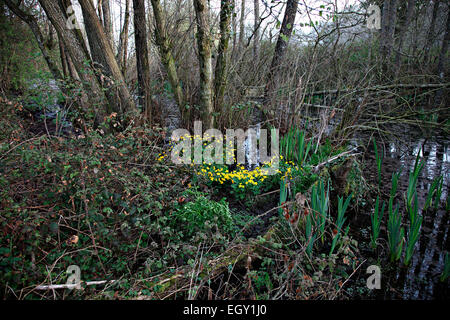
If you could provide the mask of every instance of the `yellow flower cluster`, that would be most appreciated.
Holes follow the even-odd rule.
[[[231,171],[225,166],[221,166],[219,167],[206,165],[196,172],[197,174],[204,177],[208,179],[212,182],[217,182],[223,185],[225,182],[229,182],[238,184],[238,187],[243,189],[247,186],[253,185],[256,186],[264,181],[268,177],[264,173],[260,167],[258,167],[253,170],[248,170],[243,167],[244,166],[238,165],[235,171]]]
[[[216,182],[222,184],[229,182],[236,185],[240,188],[243,189],[248,186],[256,186],[265,181],[268,177],[265,173],[265,169],[272,167],[276,157],[273,157],[271,161],[265,162],[260,166],[252,170],[247,170],[243,165],[238,165],[236,169],[232,171],[225,165],[216,165],[203,162],[203,164],[199,166],[194,166],[193,159],[191,161],[191,165],[195,170],[197,175],[204,177],[212,182]],[[282,179],[292,179],[296,172],[303,169],[291,161],[282,161],[283,156],[279,154],[279,163],[282,170],[278,169],[275,173],[282,174]],[[182,136],[182,140],[186,139],[201,140],[203,145],[210,143],[209,141],[203,142],[210,137],[192,136]],[[173,146],[170,146],[167,151],[165,151],[158,156],[157,160],[162,161],[167,157]],[[235,161],[235,149],[229,151],[225,150],[231,153],[227,155]]]

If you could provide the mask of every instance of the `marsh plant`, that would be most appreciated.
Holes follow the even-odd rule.
[[[413,171],[410,172],[409,177],[409,182],[407,192],[407,200],[406,207],[409,214],[410,219],[412,220],[412,216],[413,212],[412,207],[412,203],[414,196],[415,195],[417,186],[418,178],[423,168],[425,163],[423,159],[421,161],[418,154],[416,158],[414,167]]]
[[[393,174],[392,179],[392,185],[388,208],[388,222],[387,226],[388,232],[388,241],[390,253],[390,258],[391,262],[401,259],[404,237],[404,230],[401,225],[402,220],[402,216],[397,205],[394,211],[393,202],[397,191],[398,181],[400,174],[400,172]]]
[[[417,186],[418,178],[423,168],[425,163],[423,159],[419,159],[419,153],[416,158],[414,169],[410,173],[409,178],[409,182],[407,192],[407,200],[406,209],[408,213],[409,221],[408,242],[407,242],[404,265],[409,265],[410,262],[413,255],[415,246],[418,240],[420,235],[420,231],[423,219],[419,212],[419,205],[417,193]]]
[[[442,193],[443,180],[443,176],[439,176],[434,179],[429,188],[425,204],[423,210],[425,211],[433,206],[435,210],[436,209],[438,208],[440,200]],[[434,207],[433,204],[433,196],[434,198]]]
[[[337,229],[333,230],[333,235],[334,235],[331,247],[330,254],[330,255],[334,253],[333,252],[339,239],[342,237],[342,233],[345,237],[347,234],[349,229],[348,225],[344,233],[343,226],[346,219],[344,216],[345,213],[352,197],[352,194],[347,197],[347,198],[344,202],[342,197],[338,197],[338,214],[336,224]]]
[[[380,232],[381,224],[385,209],[385,204],[383,200],[381,210],[379,204],[380,200],[378,195],[377,197],[373,214],[371,216],[371,223],[372,229],[371,240],[371,244],[374,249],[377,247],[377,240],[379,236]]]
[[[301,130],[298,128],[291,128],[287,133],[287,134],[280,139],[280,152],[285,155],[287,161],[292,161],[300,165],[306,162],[310,152],[312,144],[312,139],[309,140],[309,142],[306,142],[306,132]]]
[[[311,208],[315,215],[317,215],[318,221],[318,231],[320,232],[322,244],[324,241],[325,228],[328,217],[329,197],[329,184],[328,184],[326,193],[325,190],[325,185],[320,179],[317,185],[313,185],[311,192]]]
[[[408,242],[406,248],[405,259],[404,264],[409,265],[414,252],[415,245],[419,238],[420,232],[421,227],[423,219],[419,214],[417,191],[414,194],[414,205],[407,210],[410,210],[409,215],[410,219],[408,235]]]
[[[379,188],[381,184],[381,173],[383,157],[383,154],[379,155],[377,145],[375,140],[374,138],[373,142],[375,154],[377,168],[378,186]]]

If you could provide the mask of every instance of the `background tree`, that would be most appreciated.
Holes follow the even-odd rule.
[[[149,61],[148,42],[146,21],[145,4],[145,0],[133,0],[134,17],[135,39],[136,53],[139,91],[140,102],[148,120],[152,123],[153,117],[157,114],[157,110],[152,110],[151,101],[151,83]]]
[[[165,25],[166,24],[163,11],[159,0],[151,0],[151,4],[153,8],[154,17],[155,25],[155,30],[156,42],[158,46],[162,62],[165,67],[168,77],[168,78],[173,90],[175,99],[180,110],[183,114],[184,108],[184,103],[183,92],[181,86],[180,81],[178,77],[176,66],[167,32]]]
[[[98,5],[102,8],[102,12],[103,16],[99,19],[103,19],[103,25],[105,32],[106,35],[110,42],[112,48],[114,48],[112,21],[111,17],[111,13],[110,0],[101,0]]]
[[[122,30],[121,29],[117,56],[117,60],[121,68],[123,74],[125,75],[126,73],[128,53],[128,38],[129,32],[130,10],[130,0],[126,0],[125,3],[125,7],[124,22]]]
[[[63,41],[65,47],[69,53],[74,66],[82,81],[85,92],[92,106],[95,117],[97,123],[101,123],[105,115],[109,108],[103,91],[93,70],[89,64],[85,64],[90,60],[88,56],[86,56],[85,46],[80,41],[78,36],[74,30],[67,27],[66,18],[60,6],[57,2],[48,0],[39,0],[39,2],[58,33],[59,39]]]
[[[424,59],[423,57],[424,62],[428,63],[429,61],[430,51],[433,43],[435,39],[435,32],[437,16],[439,9],[440,1],[438,0],[433,0],[431,6],[432,4],[432,15],[431,20],[428,31],[424,48]]]
[[[227,80],[228,74],[227,75],[228,59],[228,51],[230,36],[231,29],[230,28],[231,17],[233,10],[233,5],[231,0],[221,0],[220,19],[220,40],[218,50],[218,56],[216,64],[215,75],[215,112],[221,112],[223,107],[223,101],[227,84]]]
[[[286,51],[288,44],[290,38],[293,30],[298,7],[298,2],[295,0],[288,0],[286,6],[285,13],[276,45],[269,71],[266,80],[265,97],[264,99],[265,103],[269,103],[270,96],[277,78],[277,71],[278,71]]]
[[[199,97],[199,103],[202,115],[203,125],[207,128],[212,128],[214,123],[213,90],[213,77],[212,54],[212,43],[209,20],[209,8],[206,0],[194,0],[194,5],[196,17],[197,33],[197,40],[199,60],[199,72],[200,76]]]
[[[107,93],[107,97],[110,102],[110,110],[123,113],[130,112],[136,113],[137,110],[116,60],[109,40],[104,31],[91,0],[79,0],[82,10],[86,29],[90,46],[92,58],[95,63],[95,67],[100,69],[102,74],[100,77],[104,86],[110,90]],[[107,75],[111,81],[103,80],[102,75]]]
[[[260,38],[259,34],[260,24],[260,15],[259,4],[259,0],[254,0],[254,29],[253,42],[254,48],[253,46],[254,54],[254,62],[258,61],[259,55],[259,44]]]

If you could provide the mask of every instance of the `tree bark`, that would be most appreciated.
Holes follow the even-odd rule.
[[[244,44],[245,28],[245,8],[246,2],[245,0],[241,0],[241,8],[240,23],[239,42],[239,48],[242,48]]]
[[[70,76],[69,68],[68,64],[67,57],[64,46],[62,41],[59,41],[59,45],[60,57],[63,73],[64,78],[69,78]]]
[[[211,40],[209,20],[209,8],[206,0],[194,0],[194,7],[196,15],[197,29],[197,40],[199,56],[200,78],[200,91],[199,104],[201,109],[204,128],[212,128],[214,124],[213,95],[213,80],[212,63]]]
[[[103,11],[102,4],[103,0],[98,0],[97,3],[98,16],[100,21],[102,25],[104,25],[103,16]]]
[[[446,29],[439,56],[438,64],[436,70],[439,78],[441,82],[444,82],[446,74],[445,73],[446,69],[444,65],[447,60],[446,58],[448,50],[448,47],[450,39],[450,4],[448,4],[446,23]],[[436,92],[434,104],[437,108],[441,105],[443,93],[444,88],[441,88]],[[444,119],[446,119],[445,117],[444,115]]]
[[[137,64],[139,95],[140,104],[141,104],[145,115],[151,124],[156,113],[156,110],[152,110],[151,105],[151,90],[150,85],[151,85],[149,61],[148,43],[146,22],[145,5],[144,0],[133,0],[134,18],[135,41]]]
[[[397,68],[397,70],[399,70],[401,63],[400,59],[401,53],[403,49],[403,44],[405,36],[409,27],[411,23],[414,12],[415,6],[415,0],[408,0],[406,18],[404,24],[403,24],[399,33],[399,37],[398,52],[396,53],[395,64]]]
[[[151,0],[151,4],[153,9],[155,26],[155,30],[156,42],[158,46],[162,62],[167,72],[170,84],[171,84],[175,99],[180,110],[181,114],[183,114],[184,101],[183,97],[183,93],[177,72],[174,58],[172,52],[165,25],[164,13],[163,13],[161,5],[160,0]]]
[[[81,29],[80,29],[74,28],[76,29],[72,29],[78,39],[79,43],[81,43],[86,56],[89,60],[90,58],[90,53],[86,42],[82,32]],[[59,6],[65,19],[67,22],[69,18],[67,14],[67,11],[70,6],[72,6],[72,1],[70,0],[57,0]]]
[[[274,85],[276,81],[275,77],[280,67],[288,45],[288,42],[291,36],[295,21],[298,6],[298,2],[295,0],[288,0],[287,3],[285,13],[276,45],[270,69],[267,77],[264,98],[264,102],[268,103],[270,99],[270,92],[274,89]]]
[[[228,50],[231,30],[230,25],[233,6],[231,0],[221,0],[220,23],[220,41],[218,51],[218,57],[216,65],[215,74],[215,112],[221,112],[223,108],[224,96],[227,84],[228,76],[227,72],[228,60]]]
[[[259,21],[260,17],[259,6],[259,0],[254,0],[254,13],[255,17],[254,22],[254,38],[253,40],[254,46],[253,48],[254,62],[257,63],[259,56],[259,28],[260,24]]]
[[[124,76],[126,76],[127,63],[128,53],[128,41],[130,14],[130,0],[126,0],[124,20],[124,24],[120,34],[119,47],[118,49],[117,60]]]
[[[384,62],[388,61],[391,55],[394,38],[395,29],[397,12],[397,0],[385,0],[383,7],[382,25],[381,40],[381,54]]]
[[[232,20],[232,24],[233,42],[233,51],[232,56],[234,57],[236,49],[237,41],[237,23],[236,14],[237,16],[236,7],[236,1],[238,0],[233,0],[233,7]]]
[[[108,81],[103,81],[103,75],[99,75],[101,83],[111,91],[106,94],[107,97],[110,102],[112,110],[124,114],[128,112],[134,113],[138,112],[133,100],[127,87],[123,76],[113,53],[110,43],[96,14],[96,12],[91,0],[79,0],[82,10],[84,18],[84,21],[94,62],[100,64],[100,68],[103,74],[104,74],[111,78],[112,82]]]
[[[440,2],[440,0],[434,0],[433,3],[433,7],[431,20],[429,29],[427,34],[426,43],[424,49],[424,57],[423,61],[428,64],[429,60],[430,51],[432,47],[434,41],[436,20]]]
[[[111,46],[114,50],[113,32],[111,16],[110,0],[101,0],[101,4],[103,15],[103,24],[106,35],[108,38]]]

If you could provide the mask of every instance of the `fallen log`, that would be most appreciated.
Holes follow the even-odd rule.
[[[363,88],[345,89],[336,89],[316,91],[308,93],[305,93],[305,96],[319,95],[324,94],[329,94],[346,93],[350,92],[373,91],[383,90],[396,89],[423,89],[444,88],[450,86],[450,83],[438,83],[434,84],[405,84],[383,85]]]

